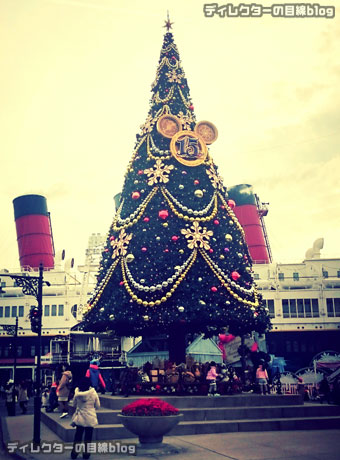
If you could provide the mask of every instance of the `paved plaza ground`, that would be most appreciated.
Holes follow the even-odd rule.
[[[224,459],[235,460],[340,460],[340,430],[297,431],[243,432],[188,436],[168,436],[164,438],[164,445],[163,449],[150,451],[139,448],[137,439],[119,440],[117,443],[128,444],[138,447],[136,455],[132,455],[116,453],[92,453],[91,460],[122,460],[136,457],[142,460],[166,460],[170,459],[177,460],[220,460]],[[33,432],[33,412],[31,404],[27,415],[17,415],[13,417],[5,417],[6,413],[3,401],[0,401],[0,412],[2,416],[2,426],[4,441],[20,442],[20,446],[31,443]],[[70,458],[71,444],[66,444],[63,453],[54,453],[36,454],[28,453],[24,454],[20,451],[16,451],[16,458],[58,460]],[[41,440],[47,442],[55,442],[58,447],[62,443],[54,433],[42,424],[41,429]],[[3,449],[0,453],[1,460],[6,460],[11,458]],[[116,442],[113,434],[111,445],[118,449]],[[20,413],[19,407],[16,414]],[[82,458],[81,453],[78,458]]]

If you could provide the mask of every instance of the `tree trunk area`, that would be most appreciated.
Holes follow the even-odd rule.
[[[170,331],[168,341],[169,357],[169,361],[178,365],[186,362],[186,334],[184,328],[178,326],[177,328]]]

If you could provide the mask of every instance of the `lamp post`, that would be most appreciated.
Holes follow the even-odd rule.
[[[40,444],[40,433],[41,411],[41,332],[42,304],[42,288],[44,283],[49,286],[49,282],[43,280],[43,265],[40,263],[39,270],[39,277],[18,275],[1,274],[1,277],[6,276],[10,277],[15,281],[17,286],[21,287],[24,295],[30,295],[36,298],[38,305],[38,314],[35,320],[35,326],[34,331],[38,334],[36,348],[36,355],[37,359],[36,366],[35,392],[34,401],[34,416],[33,439],[34,444]],[[15,364],[16,362],[16,351],[15,353]]]
[[[16,375],[17,353],[17,341],[18,329],[22,329],[24,328],[18,326],[18,318],[16,315],[16,320],[15,325],[9,324],[0,324],[0,325],[4,331],[5,330],[7,334],[12,335],[13,337],[13,359],[14,357],[13,364],[13,400],[14,404],[13,415],[15,415],[15,379]],[[2,293],[6,292],[2,290]]]

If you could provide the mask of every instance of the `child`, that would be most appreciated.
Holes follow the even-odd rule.
[[[97,392],[100,388],[102,393],[105,393],[106,387],[105,381],[104,380],[100,372],[99,367],[99,361],[95,359],[93,359],[90,363],[89,369],[87,371],[85,376],[90,379],[90,384]]]
[[[216,379],[218,375],[216,369],[216,364],[213,360],[210,364],[206,379],[209,384],[208,396],[220,396],[217,392],[217,390]]]
[[[267,392],[266,391],[268,380],[268,375],[266,369],[265,369],[263,364],[259,364],[259,367],[257,368],[256,375],[256,379],[258,384],[259,384],[261,395],[263,395]]]
[[[49,394],[48,387],[44,387],[42,393],[42,408],[45,408],[45,410],[47,409],[48,405]]]

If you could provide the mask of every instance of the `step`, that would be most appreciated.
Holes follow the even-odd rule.
[[[227,420],[246,419],[258,419],[302,417],[335,416],[340,416],[340,406],[326,406],[314,404],[316,405],[277,406],[237,407],[202,408],[189,408],[179,410],[183,415],[183,421]],[[100,425],[105,424],[116,424],[120,423],[118,415],[122,412],[119,410],[112,410],[104,408],[100,408],[97,412],[98,422]]]
[[[301,430],[307,430],[336,429],[340,428],[340,416],[321,416],[319,417],[304,417],[278,418],[265,419],[261,418],[249,420],[242,419],[228,420],[216,420],[184,421],[172,429],[169,434],[177,436],[188,435],[233,432],[262,431]],[[72,442],[74,437],[75,429],[70,426],[70,418],[60,420],[59,414],[49,413],[42,412],[42,421],[63,440],[66,442]],[[102,424],[95,428],[93,440],[106,440],[132,438],[136,437],[120,424]]]
[[[294,405],[303,404],[303,397],[300,395],[275,395],[277,394],[263,396],[258,394],[250,393],[249,394],[229,395],[225,395],[218,397],[196,396],[165,396],[161,395],[145,396],[130,396],[126,398],[117,396],[104,395],[100,395],[101,406],[107,408],[115,410],[120,410],[126,405],[138,399],[154,397],[161,399],[178,408],[179,409],[189,408],[230,407],[241,407],[264,406],[271,406]]]

